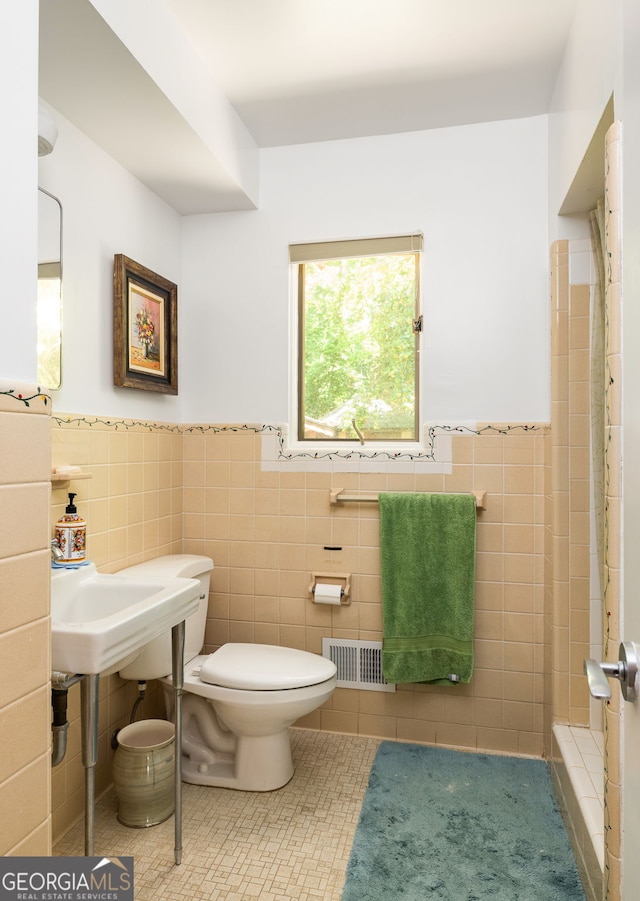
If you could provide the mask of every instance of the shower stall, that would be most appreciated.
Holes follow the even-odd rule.
[[[620,284],[620,203],[621,129],[616,122],[605,132],[601,195],[589,214],[571,217],[572,238],[555,242],[551,248],[552,294],[552,424],[550,440],[548,538],[550,574],[547,585],[550,660],[551,766],[556,789],[590,899],[616,898],[620,853],[620,772],[619,767],[620,691],[614,691],[608,705],[590,697],[583,671],[583,659],[616,660],[619,640],[621,475]]]

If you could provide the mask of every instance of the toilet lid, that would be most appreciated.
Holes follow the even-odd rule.
[[[291,648],[257,644],[227,643],[206,658],[200,672],[200,680],[206,683],[234,689],[251,690],[282,690],[315,685],[328,680],[336,674],[336,666],[332,661],[315,654]]]

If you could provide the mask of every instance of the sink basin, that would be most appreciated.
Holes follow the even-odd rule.
[[[183,620],[198,608],[200,585],[197,580],[184,578],[154,581],[116,574],[98,574],[94,563],[90,563],[75,569],[53,569],[51,581],[52,670],[78,674],[106,674],[133,660],[145,644]]]

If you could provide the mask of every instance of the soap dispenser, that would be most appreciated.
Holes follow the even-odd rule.
[[[62,552],[61,563],[75,563],[84,561],[86,556],[86,523],[78,514],[74,501],[76,494],[68,493],[69,502],[65,509],[65,513],[55,525],[55,538]]]

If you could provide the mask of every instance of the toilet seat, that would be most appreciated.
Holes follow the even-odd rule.
[[[198,676],[202,682],[227,688],[249,691],[274,691],[300,688],[320,684],[332,678],[336,671],[335,664],[327,659],[308,652],[286,647],[244,643],[228,643],[205,658]]]

